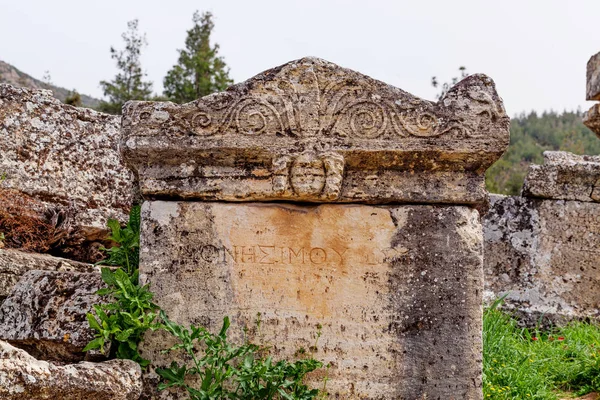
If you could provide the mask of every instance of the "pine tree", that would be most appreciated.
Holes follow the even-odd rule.
[[[101,81],[100,84],[108,101],[101,102],[99,110],[114,114],[120,114],[123,104],[129,100],[150,100],[152,93],[152,82],[142,80],[146,75],[142,70],[140,61],[141,51],[147,44],[145,36],[138,33],[138,19],[127,22],[128,30],[121,35],[126,45],[124,50],[117,51],[113,46],[110,50],[112,59],[116,61],[119,72],[112,81]]]
[[[222,57],[218,56],[219,44],[214,44],[211,48],[210,37],[214,25],[210,11],[200,14],[197,10],[193,16],[194,26],[188,31],[184,49],[179,51],[178,63],[169,71],[164,79],[164,95],[172,101],[179,103],[189,102],[209,94],[225,89],[234,82],[229,78],[229,70]]]

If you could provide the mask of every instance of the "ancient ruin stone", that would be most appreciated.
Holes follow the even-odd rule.
[[[600,156],[576,155],[570,153],[557,151],[545,151],[544,156],[544,165],[530,165],[523,187],[523,196],[553,199],[575,200],[587,202],[600,201]]]
[[[485,241],[484,260],[485,285],[488,298],[496,298],[508,293],[506,301],[508,307],[519,312],[522,322],[534,327],[543,315],[545,323],[563,323],[571,319],[600,318],[600,278],[598,261],[600,244],[600,204],[587,202],[556,200],[544,200],[494,195],[490,199],[490,209],[482,221]]]
[[[40,361],[28,354],[24,350],[18,349],[5,342],[0,341],[0,398],[6,400],[38,400],[49,399],[72,400],[134,400],[139,398],[142,391],[141,370],[138,364],[129,360],[113,360],[101,363],[82,362],[77,364],[65,365],[57,365],[44,361]]]
[[[583,123],[591,130],[600,138],[600,104],[596,104],[590,108],[584,115],[583,119]]]
[[[77,361],[84,359],[83,349],[94,337],[94,332],[89,326],[85,315],[92,310],[92,305],[103,301],[95,292],[104,286],[99,273],[60,272],[54,271],[28,271],[21,279],[0,307],[0,340],[5,340],[14,345],[25,350],[37,358],[46,360]]]
[[[481,390],[481,350],[482,240],[477,211],[466,207],[321,205],[312,207],[287,205],[171,202],[144,202],[143,225],[142,281],[151,284],[157,302],[177,323],[200,324],[217,331],[225,315],[232,317],[234,339],[242,340],[242,326],[253,328],[257,313],[261,313],[261,336],[254,339],[271,346],[275,357],[293,358],[296,350],[312,346],[318,323],[323,327],[315,357],[331,364],[328,386],[333,398],[390,399],[435,398],[477,399]],[[157,334],[146,337],[142,354],[162,366],[173,357],[160,354],[166,342]],[[312,384],[318,387],[325,371],[312,377]]]
[[[587,66],[587,73],[586,100],[600,100],[600,52],[589,59]],[[583,120],[584,124],[600,137],[600,104],[595,104],[585,114]]]
[[[262,73],[227,90],[187,104],[132,102],[125,105],[123,121],[123,155],[139,176],[142,194],[150,200],[143,205],[140,265],[141,281],[150,283],[157,303],[178,323],[205,325],[216,331],[227,314],[233,319],[232,338],[241,343],[244,325],[255,340],[270,347],[275,358],[293,358],[297,351],[313,346],[318,325],[323,327],[314,356],[331,364],[327,389],[335,399],[481,399],[482,234],[477,211],[464,205],[478,205],[485,199],[484,172],[509,145],[509,120],[491,79],[483,75],[472,75],[456,85],[436,104],[358,73],[316,58],[304,58]],[[170,363],[162,351],[170,341],[160,332],[148,333],[141,352],[161,366]],[[310,384],[320,387],[325,370],[311,375]],[[252,332],[257,313],[261,313],[261,333]],[[176,393],[161,393],[162,398],[178,398]],[[157,376],[150,372],[145,376],[149,383]],[[418,205],[414,203],[445,203],[450,205]]]
[[[115,218],[124,221],[133,200],[134,177],[121,160],[118,146],[120,135],[120,118],[86,109],[69,106],[52,97],[49,91],[17,88],[0,83],[0,174],[3,178],[0,183],[0,191],[14,189],[44,204],[48,212],[69,217],[62,228],[74,230],[73,235],[88,237],[98,236],[98,231],[104,231],[107,218]]]
[[[6,250],[0,249],[0,303],[8,296],[23,274],[31,270],[69,271],[78,272],[98,272],[98,268],[90,264],[82,263],[66,259],[43,254],[27,253],[15,250]]]
[[[169,198],[238,201],[288,200],[314,202],[351,202],[370,203],[403,202],[476,204],[485,198],[484,172],[504,151],[508,144],[509,119],[492,80],[484,75],[473,75],[458,83],[437,103],[426,101],[394,87],[320,59],[304,58],[264,72],[243,83],[232,86],[226,92],[210,95],[184,105],[169,103],[129,102],[123,110],[123,150],[128,163],[139,173],[142,194],[147,198]]]
[[[586,95],[586,100],[600,100],[600,53],[598,53],[591,57],[587,64],[587,72]]]

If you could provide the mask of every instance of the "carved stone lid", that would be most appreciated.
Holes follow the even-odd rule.
[[[166,102],[128,102],[123,109],[123,151],[125,159],[139,174],[141,189],[146,198],[160,198],[241,201],[269,201],[276,200],[322,202],[394,203],[447,203],[476,204],[485,198],[484,172],[505,150],[509,142],[509,120],[492,80],[484,75],[471,75],[455,86],[437,103],[421,99],[402,90],[358,73],[317,58],[303,58],[266,71],[221,93],[213,94],[183,105]]]

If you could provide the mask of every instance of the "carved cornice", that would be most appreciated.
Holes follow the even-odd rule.
[[[391,186],[368,195],[364,189],[344,188],[344,176],[352,172],[356,177],[376,175],[377,179],[370,183],[383,184],[384,170],[406,181],[408,174],[430,177],[415,188],[436,184],[435,179],[453,172],[458,185],[474,186],[472,177],[481,177],[486,168],[501,155],[508,143],[508,118],[491,79],[483,75],[470,76],[454,87],[437,103],[421,99],[394,87],[320,59],[304,58],[264,72],[245,82],[187,104],[130,102],[123,108],[124,152],[131,165],[140,172],[143,192],[148,196],[232,200],[261,200],[286,199],[308,201],[428,201],[420,196],[399,193],[398,182],[388,182]],[[226,176],[239,181],[241,187],[264,178],[270,180],[271,187],[266,189],[256,184],[256,191],[248,187],[241,192],[224,189]],[[484,194],[479,187],[475,196],[465,195],[461,202],[473,203]],[[180,173],[173,167],[185,164]]]

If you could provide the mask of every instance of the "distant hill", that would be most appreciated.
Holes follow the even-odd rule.
[[[18,87],[22,87],[36,89],[47,89],[52,91],[55,97],[63,102],[69,95],[71,91],[64,88],[58,87],[41,81],[34,78],[29,75],[22,72],[13,66],[0,60],[0,83],[6,83]],[[94,98],[83,94],[80,94],[82,102],[82,106],[90,108],[96,108],[100,105],[100,100]]]

